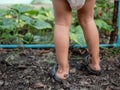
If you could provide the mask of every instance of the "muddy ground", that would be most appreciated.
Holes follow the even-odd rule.
[[[88,54],[86,49],[70,49],[69,53],[70,71],[70,78],[62,84],[60,84],[56,82],[51,78],[49,76],[49,69],[54,65],[55,61],[55,56],[54,49],[0,49],[0,90],[120,90],[120,49],[113,49],[109,48],[111,49],[101,49],[100,55],[101,57],[101,62],[102,68],[104,71],[101,76],[90,75],[85,71],[81,71],[76,68],[83,59],[83,57],[87,55]]]

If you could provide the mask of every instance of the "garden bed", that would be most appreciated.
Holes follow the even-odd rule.
[[[53,65],[55,62],[55,56],[54,49],[8,49],[1,49],[0,52],[0,90],[120,90],[120,49],[116,48],[117,49],[101,49],[100,55],[101,57],[101,62],[102,68],[104,71],[102,75],[100,76],[88,75],[86,71],[80,71],[77,69],[76,68],[83,59],[83,57],[87,55],[87,50],[85,49],[70,49],[69,53],[70,71],[70,79],[62,84],[60,84],[56,82],[51,78],[49,76],[49,70]]]
[[[54,17],[52,5],[45,5],[50,8],[44,8],[44,5],[45,4],[37,5],[33,6],[20,4],[16,4],[14,5],[8,6],[8,8],[4,7],[1,9],[0,10],[0,44],[53,44],[53,37]],[[100,43],[103,44],[108,44],[110,39],[110,35],[113,30],[112,25],[112,19],[113,7],[114,6],[113,3],[110,3],[106,0],[107,4],[100,4],[105,2],[100,1],[97,1],[95,7],[95,22],[100,33]],[[86,45],[83,34],[82,29],[79,24],[76,15],[76,10],[73,10],[72,13],[73,14],[72,23],[70,29],[70,43],[74,44],[78,44],[83,47],[84,46]],[[43,7],[41,6],[42,5],[43,5]]]

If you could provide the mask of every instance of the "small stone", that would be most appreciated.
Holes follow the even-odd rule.
[[[19,55],[22,56],[26,56],[26,52],[20,52]]]
[[[9,85],[9,84],[6,80],[4,85],[6,86]]]
[[[71,68],[73,69],[70,69],[70,73],[76,73],[76,69],[75,68]]]
[[[32,87],[31,89],[30,86],[28,90],[32,90]]]
[[[35,56],[28,56],[28,58],[35,59]]]
[[[0,75],[2,75],[2,72],[0,70]]]
[[[88,85],[90,84],[86,81],[80,81],[80,84],[83,85]]]
[[[80,88],[80,90],[89,90],[86,88]]]
[[[4,81],[2,80],[0,80],[0,85],[1,87],[4,83]]]
[[[24,74],[26,74],[30,73],[31,74],[32,73],[32,69],[29,68],[24,70]]]
[[[27,68],[26,65],[18,65],[18,69],[26,69]]]
[[[34,88],[44,88],[45,86],[43,83],[39,82],[37,83],[35,83]]]
[[[60,90],[65,90],[63,88],[59,88],[61,89],[57,89]]]
[[[69,89],[71,85],[68,81],[64,81],[63,84],[63,88],[65,89]]]

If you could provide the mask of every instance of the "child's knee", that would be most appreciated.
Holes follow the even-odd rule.
[[[78,18],[79,22],[82,27],[86,26],[86,25],[91,23],[95,21],[94,20],[92,17],[81,17],[83,18]]]
[[[59,25],[67,27],[70,27],[71,23],[71,20],[64,20],[66,19],[62,20],[63,19],[59,20],[55,20],[55,25]]]

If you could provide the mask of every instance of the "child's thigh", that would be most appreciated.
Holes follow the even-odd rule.
[[[71,19],[72,15],[70,6],[68,2],[66,1],[68,0],[52,0],[54,10],[55,22],[55,23],[60,24],[70,24],[71,23]]]
[[[94,16],[94,9],[95,1],[97,0],[86,0],[86,2],[84,6],[82,6],[84,7],[77,11],[78,18],[79,17],[80,19],[81,17],[84,18],[93,18]]]

